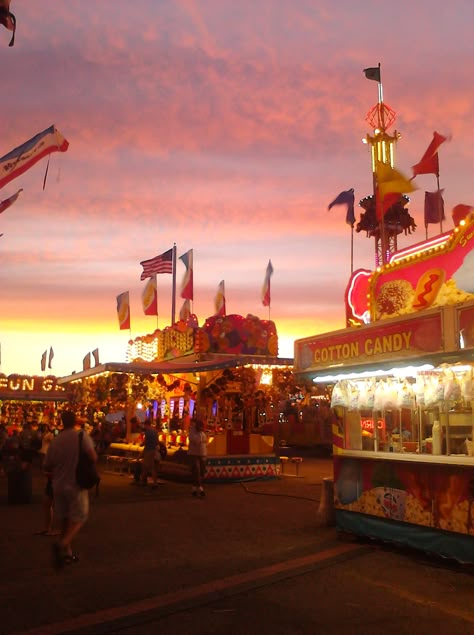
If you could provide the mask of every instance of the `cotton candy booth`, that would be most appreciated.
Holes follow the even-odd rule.
[[[333,425],[334,499],[336,525],[339,530],[409,546],[468,563],[474,563],[474,309],[472,251],[474,231],[472,219],[468,218],[460,227],[402,252],[396,252],[389,262],[372,273],[355,272],[346,291],[346,314],[351,327],[299,340],[295,344],[295,376],[326,384],[331,390],[331,404],[337,420]]]

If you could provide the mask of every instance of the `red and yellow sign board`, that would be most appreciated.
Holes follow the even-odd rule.
[[[295,341],[295,371],[299,372],[341,366],[347,366],[391,360],[399,360],[424,354],[442,352],[443,345],[441,311],[434,311],[427,315],[408,317],[403,320],[375,324],[328,333],[301,340]]]
[[[348,322],[367,322],[411,314],[431,308],[457,304],[474,299],[474,220],[467,219],[451,231],[394,253],[387,264],[373,272],[361,269],[353,273],[346,290],[346,313]]]

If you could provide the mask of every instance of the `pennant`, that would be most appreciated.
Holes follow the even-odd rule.
[[[142,294],[142,300],[143,310],[145,315],[151,315],[156,316],[158,315],[157,294],[157,285],[156,274],[149,278],[146,284]]]
[[[420,161],[416,165],[412,166],[413,174],[414,177],[421,174],[434,174],[439,176],[439,163],[437,149],[449,138],[439,134],[435,131],[433,134],[433,138],[429,146]]]
[[[45,371],[46,367],[47,354],[47,350],[45,350],[41,358],[41,370],[44,371]]]
[[[473,206],[462,204],[457,204],[452,210],[452,217],[454,225],[457,227],[460,223],[463,220],[474,210]]]
[[[215,315],[222,316],[226,316],[225,288],[225,284],[223,280],[219,283],[217,293],[215,297]]]
[[[16,28],[16,19],[15,15],[10,12],[10,0],[0,0],[0,23],[8,30],[12,32],[11,41],[10,39],[9,46],[11,47],[14,45]]]
[[[169,250],[149,260],[141,261],[140,264],[142,265],[143,269],[140,279],[143,280],[150,277],[155,274],[169,273],[173,273],[173,249],[169,249]]]
[[[181,297],[185,299],[193,300],[193,250],[191,249],[184,254],[180,257],[180,259],[186,267],[186,271],[182,282],[181,289]]]
[[[380,83],[381,79],[380,69],[380,65],[377,67],[370,67],[363,69],[364,74],[367,79],[376,81]]]
[[[117,312],[120,330],[130,329],[130,312],[129,295],[129,291],[121,293],[117,297]]]
[[[424,223],[426,227],[429,224],[438,224],[445,220],[444,205],[442,194],[445,190],[438,190],[434,192],[425,192],[424,211]]]
[[[273,269],[272,264],[270,259],[267,266],[262,292],[262,302],[263,306],[270,306],[271,302],[271,298],[270,281],[271,277],[273,274]]]
[[[338,205],[347,205],[346,223],[352,227],[355,223],[354,204],[354,187],[346,191],[342,191],[328,206],[328,211],[332,209],[333,206]]]
[[[414,183],[400,172],[388,164],[378,162],[376,166],[376,174],[378,187],[381,198],[383,198],[389,193],[408,193],[416,190],[417,188]]]
[[[83,359],[83,371],[88,370],[91,368],[91,354],[89,351]]]
[[[92,355],[94,359],[94,363],[96,367],[97,366],[100,364],[99,359],[99,349],[97,348],[92,351]]]
[[[52,347],[50,347],[49,353],[48,364],[48,368],[51,369],[52,367],[52,361],[54,357],[54,352]]]
[[[7,154],[0,158],[0,188],[27,171],[41,159],[55,151],[64,152],[68,149],[69,143],[58,131],[53,125],[30,139]]]
[[[190,300],[186,298],[180,310],[179,317],[179,319],[183,321],[183,322],[187,322],[191,314]]]
[[[4,200],[0,202],[0,213],[2,213],[12,205],[18,199],[19,195],[23,190],[21,187],[15,194]]]

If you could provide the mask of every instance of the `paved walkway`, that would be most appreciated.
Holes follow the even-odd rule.
[[[0,514],[2,531],[0,591],[2,635],[24,634],[35,635],[120,633],[127,635],[170,632],[174,635],[268,633],[275,635],[312,634],[398,635],[436,632],[458,635],[474,633],[472,602],[474,585],[469,573],[448,570],[434,577],[431,564],[353,541],[341,540],[334,528],[325,525],[319,512],[322,479],[332,474],[331,460],[304,457],[299,476],[286,476],[277,480],[208,486],[205,500],[191,498],[189,484],[166,481],[155,490],[133,486],[130,477],[104,473],[99,497],[92,496],[90,519],[77,540],[76,548],[81,560],[58,573],[52,568],[50,558],[51,538],[32,535],[42,524],[41,497],[43,477],[35,471],[33,504],[9,507],[6,503],[6,479],[0,479]]]

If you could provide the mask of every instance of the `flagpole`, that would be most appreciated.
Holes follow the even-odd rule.
[[[355,226],[351,225],[351,255],[350,259],[351,265],[351,277],[353,273],[354,253],[354,227]]]
[[[437,182],[437,188],[438,192],[437,199],[437,209],[440,225],[440,233],[444,232],[443,231],[443,226],[442,224],[443,216],[441,208],[440,193],[439,173],[436,174]]]
[[[157,274],[154,275],[155,282],[156,300],[156,308],[157,312],[156,315],[156,319],[157,329],[159,329],[159,325],[158,306],[158,300],[157,293],[158,295],[157,286]]]
[[[172,292],[172,302],[171,321],[171,325],[175,324],[176,301],[176,254],[177,252],[176,243],[174,243],[173,246],[172,258],[173,266]]]

